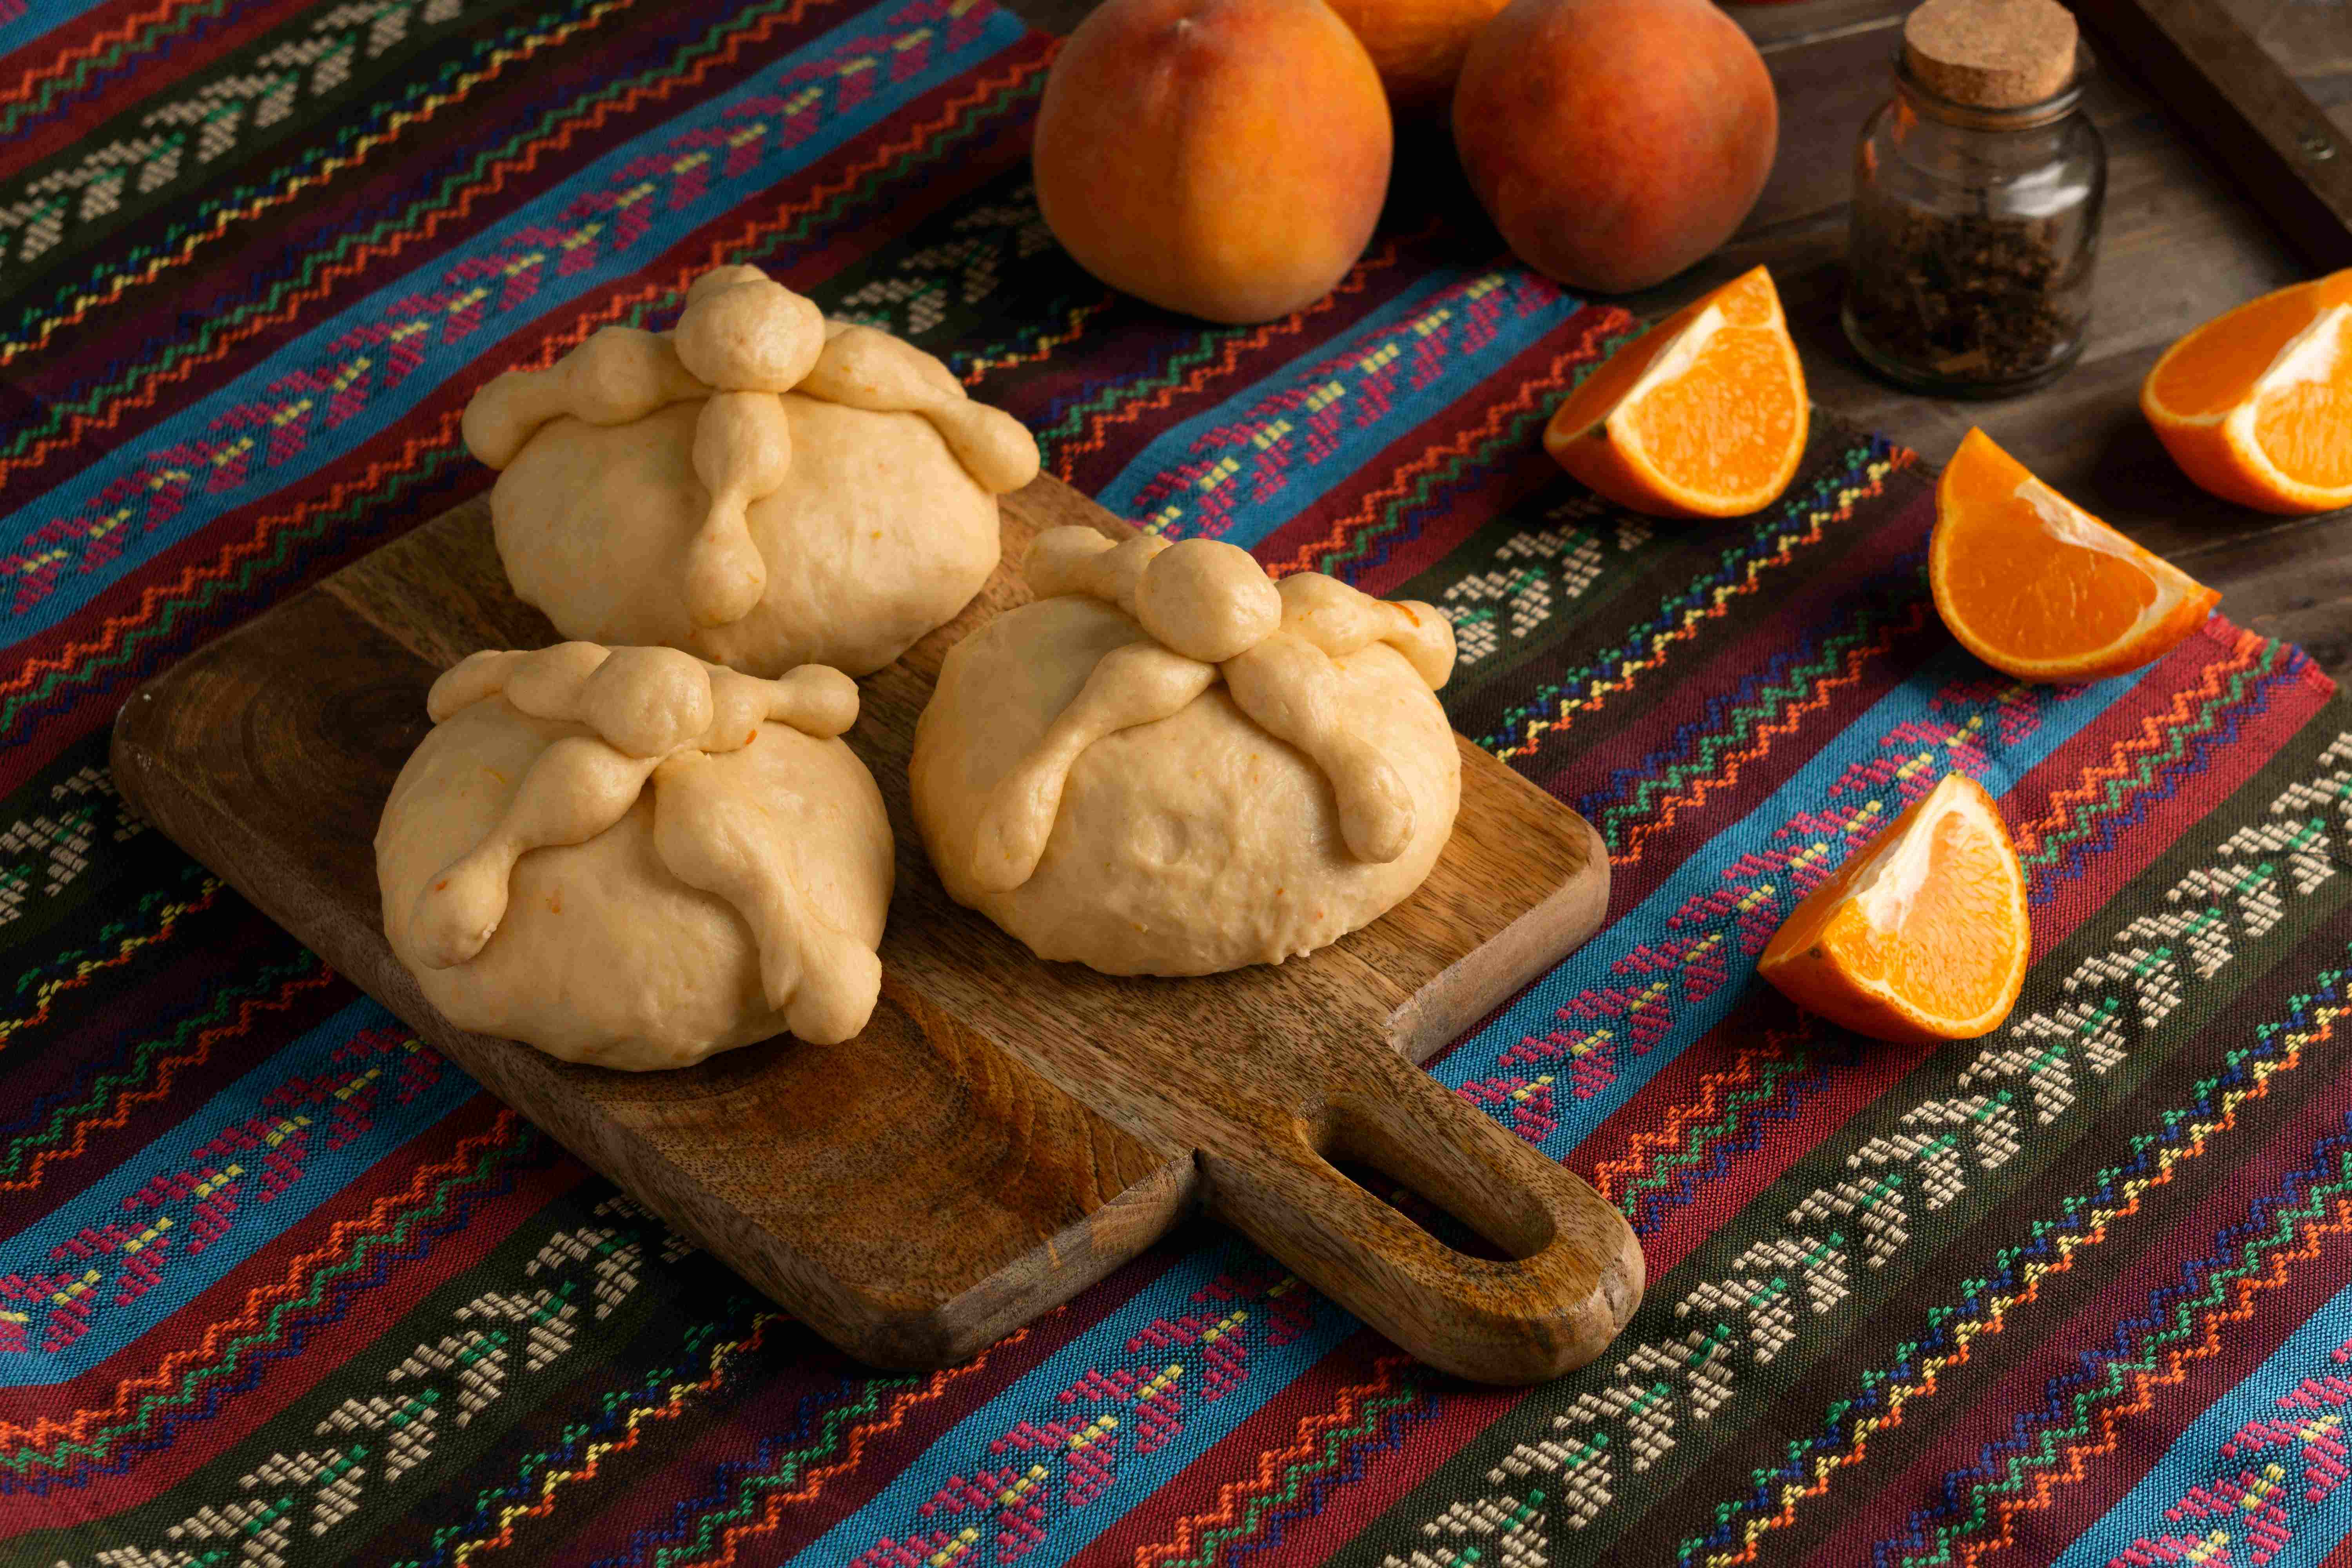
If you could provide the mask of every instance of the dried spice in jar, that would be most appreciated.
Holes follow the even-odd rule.
[[[1889,380],[1919,390],[1958,395],[1996,395],[2025,390],[2055,377],[2079,355],[2087,335],[2105,156],[2097,131],[2079,110],[2082,51],[2073,16],[2051,0],[1929,0],[1908,17],[1896,69],[1896,96],[1873,117],[1858,144],[1843,326],[1859,353]]]

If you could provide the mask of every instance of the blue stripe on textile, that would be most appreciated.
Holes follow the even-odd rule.
[[[0,0],[0,55],[26,47],[48,33],[99,7],[101,0]],[[27,68],[37,62],[26,61],[20,63]]]
[[[1381,449],[1479,388],[1485,378],[1582,309],[1581,302],[1525,268],[1439,268],[1353,327],[1314,362],[1291,363],[1160,435],[1134,458],[1097,498],[1112,510],[1171,537],[1209,536],[1251,548],[1360,470]]]
[[[1816,759],[1738,823],[1717,834],[1648,899],[1559,968],[1437,1070],[1440,1080],[1458,1089],[1474,1063],[1489,1063],[1529,1032],[1549,1028],[1564,998],[1622,981],[1612,969],[1642,949],[1666,942],[1685,905],[1725,886],[1725,873],[1754,859],[1748,847],[1775,842],[1783,826],[1800,824],[1801,842],[1815,843],[1828,811],[1891,821],[1906,781],[1932,783],[1949,763],[1923,755],[1935,737],[1948,737],[1957,756],[1985,745],[1991,703],[1984,667],[1952,647],[1830,741]],[[884,1541],[936,1550],[920,1531],[980,1526],[982,1540],[992,1540],[995,1525],[985,1512],[918,1512],[962,1479],[988,1493],[1031,1461],[991,1448],[1014,1423],[1069,1415],[1058,1394],[1088,1367],[1132,1367],[1141,1360],[1124,1348],[1154,1319],[1187,1311],[1190,1297],[1236,1254],[1230,1246],[1197,1249],[1043,1367],[1026,1375],[915,1459],[893,1485],[797,1559],[811,1564],[842,1563]],[[1120,1456],[1116,1484],[1130,1500],[1091,1509],[1049,1501],[1045,1541],[1023,1560],[1042,1568],[1069,1561],[1190,1458],[1271,1400],[1355,1326],[1353,1319],[1318,1297],[1315,1332],[1253,1362],[1249,1380],[1211,1406],[1187,1405],[1183,1438],[1140,1462]],[[2127,677],[2082,689],[1999,689],[2011,739],[1979,776],[1999,796],[2135,684]],[[1708,994],[1683,1003],[1670,1030],[1643,1055],[1630,1056],[1607,1090],[1576,1101],[1541,1146],[1560,1156],[1669,1060],[1731,1011],[1752,976],[1753,960],[1726,940],[1730,973]],[[1822,863],[1833,866],[1850,851],[1842,847]],[[2021,700],[2032,705],[2030,720],[2017,710]]]
[[[364,999],[346,1006],[266,1059],[91,1186],[71,1196],[52,1213],[0,1243],[0,1276],[55,1282],[56,1289],[0,1302],[0,1308],[25,1315],[22,1350],[0,1351],[0,1385],[20,1387],[58,1384],[85,1372],[157,1326],[397,1148],[479,1092],[468,1076],[445,1064],[428,1084],[403,1080],[414,1059],[400,1047],[337,1059],[363,1031],[382,1029],[407,1040],[411,1032],[380,1005]],[[304,1094],[307,1080],[353,1081],[373,1066],[383,1070],[369,1084],[363,1127],[338,1121],[336,1108]],[[84,1331],[69,1343],[48,1349],[58,1294],[69,1292]],[[205,1189],[225,1176],[234,1192]],[[92,1249],[83,1238],[92,1236],[112,1242]],[[136,1251],[120,1244],[124,1237],[142,1238]]]
[[[1432,1069],[1451,1089],[1498,1073],[1532,1081],[1548,1073],[1557,1125],[1537,1142],[1556,1159],[1567,1153],[1680,1052],[1728,1016],[1751,987],[1760,943],[1818,878],[1800,883],[1790,858],[1802,858],[1810,873],[1834,869],[1854,847],[1946,773],[1986,755],[1977,777],[1997,797],[2133,687],[2137,674],[2082,688],[2021,687],[1987,680],[1988,670],[1965,651],[1951,646],[1859,717],[1746,817],[1714,836],[1644,900],[1530,989],[1496,1021]],[[1496,1087],[1487,1108],[1510,1126],[1517,1107]],[[2012,737],[2007,744],[1988,743],[2004,724]],[[2019,702],[2030,705],[2031,725],[2020,721]]]
[[[908,30],[942,7],[919,0],[887,17],[858,14],[748,79],[628,142],[432,263],[390,282],[278,351],[218,392],[149,431],[135,447],[104,450],[85,471],[0,521],[0,540],[23,541],[26,556],[64,547],[81,555],[37,601],[4,615],[12,641],[47,629],[144,563],[236,508],[254,505],[359,447],[454,378],[475,372],[481,349],[630,272],[674,236],[752,201],[922,94],[953,79],[1025,37],[1024,24],[995,7],[961,48],[934,47],[922,68],[883,85],[785,147],[766,146],[753,165],[730,176],[716,173],[687,199],[667,204],[636,238],[600,247],[593,264],[564,272],[565,240],[617,223],[614,212],[566,219],[565,209],[595,192],[615,195],[655,184],[644,163],[692,135],[740,126],[744,101],[776,92],[779,77],[877,37]],[[111,487],[144,497],[176,466],[209,480],[210,459],[173,451],[211,435],[216,445],[251,437],[250,473],[216,489],[190,485],[163,521],[142,499],[121,525],[56,540],[40,535],[45,527],[79,518],[93,527],[126,502],[100,497]],[[307,443],[274,458],[279,411],[301,404]],[[526,252],[549,253],[533,289],[519,293],[507,288],[507,272]],[[352,409],[340,384],[363,361],[362,384],[375,387]],[[394,385],[373,384],[404,353],[420,357]]]
[[[2105,1568],[2197,1562],[2264,1564],[2266,1568],[2314,1568],[2352,1531],[2352,1489],[2345,1462],[2346,1419],[2352,1403],[2352,1286],[2347,1286],[2316,1310],[2277,1351],[2191,1423],[2135,1488],[2068,1546],[2056,1568]]]
[[[931,1557],[935,1534],[974,1533],[966,1563],[995,1559],[1009,1491],[1045,1514],[1018,1536],[1023,1568],[1058,1568],[1334,1348],[1359,1326],[1351,1316],[1297,1284],[1286,1293],[1294,1302],[1311,1303],[1312,1321],[1293,1337],[1282,1331],[1272,1305],[1244,1291],[1230,1295],[1220,1280],[1237,1273],[1266,1274],[1269,1265],[1248,1243],[1234,1238],[1196,1248],[1097,1324],[971,1414],[911,1461],[887,1488],[792,1561],[834,1568],[856,1561],[901,1562],[888,1551],[913,1545],[915,1558]],[[1187,1316],[1221,1322],[1237,1310],[1250,1315],[1213,1340],[1181,1342],[1160,1326]],[[1144,1400],[1135,1397],[1158,1378],[1164,1389]]]

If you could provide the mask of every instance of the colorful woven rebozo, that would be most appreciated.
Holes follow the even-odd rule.
[[[1111,298],[1056,253],[1027,193],[1024,150],[1051,44],[984,0],[384,0],[312,9],[268,0],[14,0],[0,13],[0,1561],[83,1568],[417,1564],[1480,1563],[2337,1564],[2352,1518],[2352,1129],[2337,1023],[2352,1002],[2352,713],[2304,656],[2220,620],[2142,673],[2085,688],[2023,689],[1973,661],[1940,627],[1923,583],[1928,478],[1906,450],[1825,419],[1784,502],[1732,523],[1654,524],[1597,505],[1538,450],[1549,409],[1633,323],[1500,262],[1475,223],[1402,202],[1339,290],[1296,319],[1209,330]],[[1648,1251],[1648,1301],[1610,1355],[1549,1387],[1496,1393],[1432,1377],[1231,1235],[1195,1226],[965,1366],[909,1377],[855,1366],[637,1211],[117,804],[103,763],[106,725],[137,682],[218,632],[486,485],[457,438],[463,399],[490,370],[546,364],[603,322],[667,323],[689,279],[719,261],[755,261],[828,308],[907,334],[1037,430],[1052,470],[1152,527],[1445,607],[1458,628],[1454,723],[1591,817],[1614,855],[1613,923],[1433,1070],[1625,1209]],[[1902,805],[1954,768],[1982,780],[2012,826],[2030,880],[2036,952],[2023,1003],[1993,1037],[1932,1049],[1874,1046],[1813,1023],[1751,978],[1779,917]]]

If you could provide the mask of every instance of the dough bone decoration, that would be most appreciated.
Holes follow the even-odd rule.
[[[503,471],[541,426],[565,415],[599,427],[629,424],[673,403],[704,400],[695,427],[691,462],[710,500],[701,525],[688,547],[685,589],[688,613],[697,626],[728,626],[751,614],[766,590],[768,568],[749,527],[749,508],[784,487],[792,460],[791,427],[779,395],[790,392],[873,413],[914,413],[929,423],[974,480],[997,495],[1019,489],[1036,476],[1040,461],[1034,441],[1010,414],[973,400],[938,360],[884,331],[824,318],[815,304],[751,266],[727,266],[696,279],[673,333],[615,326],[603,328],[546,371],[507,371],[481,387],[466,408],[461,426],[469,451],[488,467]]]
[[[823,1045],[848,1038],[864,1026],[878,994],[881,967],[874,952],[827,921],[819,907],[793,885],[792,854],[761,831],[755,810],[708,780],[709,758],[751,745],[763,722],[778,722],[821,740],[839,736],[854,723],[859,704],[856,683],[837,670],[810,664],[770,681],[711,665],[677,650],[570,642],[533,651],[479,651],[439,677],[427,697],[428,714],[437,724],[476,703],[500,696],[526,715],[584,726],[592,733],[558,739],[533,762],[503,816],[475,847],[429,880],[417,896],[411,928],[418,960],[433,970],[462,965],[481,952],[505,919],[515,863],[530,849],[585,842],[622,821],[650,779],[655,788],[655,845],[672,875],[730,902],[755,933],[765,994],[800,1037]]]
[[[1026,577],[1040,600],[1077,593],[1115,605],[1133,618],[1150,637],[1106,655],[1033,751],[996,784],[983,808],[971,875],[989,891],[1010,892],[1029,880],[1045,852],[1071,768],[1092,742],[1118,731],[1172,717],[1222,678],[1235,703],[1270,734],[1304,752],[1332,784],[1348,851],[1362,863],[1388,864],[1405,853],[1415,827],[1413,800],[1375,741],[1351,731],[1340,719],[1339,677],[1330,661],[1381,641],[1398,650],[1433,691],[1449,679],[1455,651],[1450,624],[1430,605],[1381,601],[1322,574],[1301,574],[1276,583],[1246,551],[1223,542],[1198,538],[1173,543],[1148,534],[1116,542],[1087,527],[1060,527],[1039,534],[1025,562]]]

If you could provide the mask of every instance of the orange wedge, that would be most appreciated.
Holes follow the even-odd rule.
[[[2260,297],[2194,330],[2166,351],[2142,384],[2141,408],[2173,457],[2192,481],[2217,497],[2273,513],[2305,514],[2352,505],[2352,268]]]
[[[1563,468],[1601,495],[1640,513],[1665,517],[1725,517],[1751,513],[1777,500],[1792,479],[1806,444],[1809,407],[1803,373],[1769,275],[1760,266],[1679,310],[1618,352],[1571,392],[1546,426],[1545,447]]]
[[[1867,1037],[1904,1044],[1973,1038],[1990,1033],[2007,1016],[2020,994],[2031,949],[2025,884],[2012,841],[1991,797],[1974,781],[1958,773],[1948,775],[1790,913],[1769,942],[1759,962],[1759,974],[1801,1006]]]
[[[1978,429],[1969,431],[1939,481],[1928,571],[1935,604],[1949,631],[1979,658],[2021,679],[2040,682],[2076,681],[2118,675],[2156,660],[2201,626],[2220,595],[2061,497]]]

